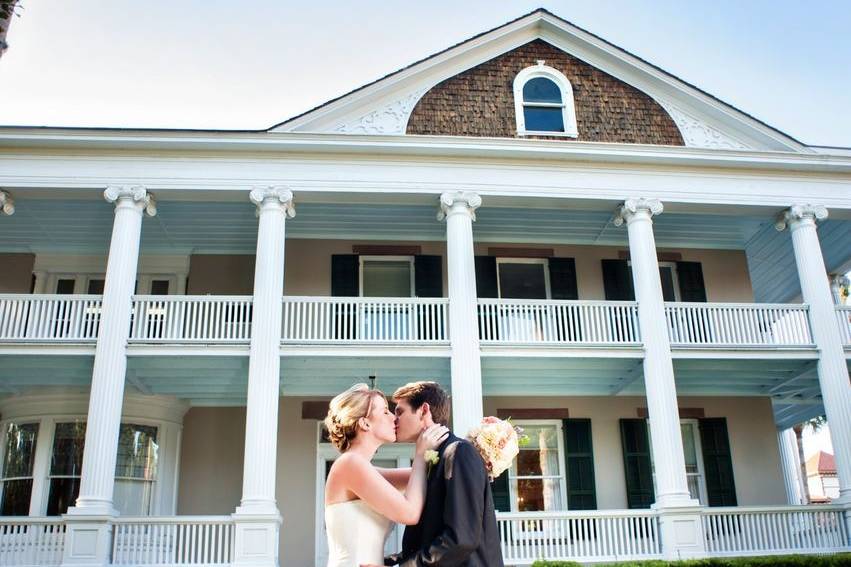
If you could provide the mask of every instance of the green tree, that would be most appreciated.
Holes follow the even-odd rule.
[[[15,15],[15,10],[18,0],[0,0],[0,57],[8,46],[5,40],[6,35],[13,15]]]

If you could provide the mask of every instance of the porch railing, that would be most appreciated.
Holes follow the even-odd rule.
[[[178,516],[174,517],[157,517],[119,518],[114,521],[114,530],[112,556],[112,565],[228,565],[233,561],[234,549],[234,524],[231,516]]]
[[[809,324],[807,305],[761,304],[669,303],[665,307],[671,346],[721,346],[725,347],[770,346],[812,346],[813,342]]]
[[[847,346],[851,346],[851,305],[843,305],[841,306],[836,306],[836,316],[843,345]]]
[[[284,296],[283,304],[282,341],[293,343],[328,343],[351,342],[440,344],[448,341],[448,298],[370,298],[348,297],[306,297]]]
[[[16,517],[0,517],[0,565],[11,567],[50,566],[58,565],[62,563],[66,527],[60,518]]]
[[[515,343],[532,344],[603,344],[634,345],[640,342],[636,302],[597,301],[478,299],[478,311],[480,341],[484,344]]]
[[[93,341],[97,338],[101,317],[101,295],[45,295],[1,294],[0,299],[0,340],[15,340],[45,342],[62,342]]]
[[[250,338],[253,308],[251,296],[134,296],[133,301],[133,313],[130,340],[136,342],[152,342],[156,343],[171,342],[191,343],[196,342],[247,342]]]
[[[806,506],[746,508],[739,507],[723,508],[705,508],[702,515],[707,551],[710,556],[733,556],[793,553],[829,553],[849,550],[849,539],[842,506]]]
[[[606,510],[602,511],[562,512],[526,512],[498,514],[497,521],[503,555],[506,565],[529,565],[540,559],[586,562],[651,559],[660,558],[662,552],[656,512],[649,510]]]

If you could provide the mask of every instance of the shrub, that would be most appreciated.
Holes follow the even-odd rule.
[[[851,567],[851,552],[832,555],[794,555],[727,558],[716,558],[696,560],[664,561],[659,560],[645,561],[629,561],[601,564],[597,567],[744,567]],[[580,567],[579,563],[568,561],[550,561],[538,560],[531,567]]]

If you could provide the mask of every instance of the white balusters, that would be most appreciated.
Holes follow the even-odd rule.
[[[226,516],[177,516],[166,517],[119,518],[115,520],[113,543],[112,565],[227,565],[233,561],[234,526],[232,517]]]
[[[661,558],[661,545],[658,528],[658,519],[654,511],[647,510],[608,510],[604,511],[582,511],[501,513],[496,517],[505,564],[528,565],[540,559],[587,562],[650,559]]]
[[[133,316],[130,340],[136,342],[207,342],[244,343],[250,340],[251,323],[253,311],[251,296],[135,296],[133,302]]]
[[[101,314],[101,296],[91,295],[39,295],[1,294],[0,299],[0,340],[17,340],[37,342],[55,342],[94,341],[97,337],[100,326]]]
[[[707,550],[710,556],[733,556],[796,553],[827,553],[850,550],[849,541],[842,506],[803,506],[748,508],[705,508],[702,515]]]
[[[0,518],[0,565],[12,567],[61,565],[62,561],[65,535],[65,527],[61,519],[53,518],[17,517]]]
[[[347,343],[351,342],[427,344],[448,342],[448,300],[441,298],[430,299],[420,298],[299,297],[284,296],[283,304],[282,341],[291,343],[308,342],[324,342]]]
[[[839,306],[836,306],[836,315],[840,334],[843,345],[847,347],[851,345],[851,305],[843,305]]]
[[[484,344],[506,343],[591,344],[612,344],[623,345],[638,344],[640,340],[637,315],[637,305],[633,302],[537,300],[478,299],[480,341]]]
[[[677,303],[669,302],[664,305],[669,331],[669,338],[672,346],[795,346],[808,347],[813,345],[806,305],[760,304]]]

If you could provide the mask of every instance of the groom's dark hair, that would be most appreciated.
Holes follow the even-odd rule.
[[[428,402],[433,421],[438,424],[448,426],[449,422],[451,406],[449,395],[442,389],[438,383],[429,381],[420,381],[406,384],[395,391],[392,397],[393,401],[399,401],[404,400],[410,405],[413,410],[418,410],[424,403]]]

